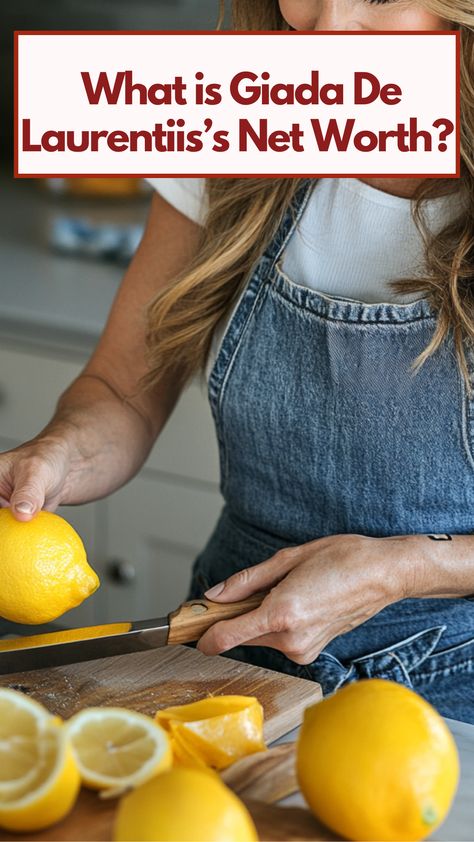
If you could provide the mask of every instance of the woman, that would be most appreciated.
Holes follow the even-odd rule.
[[[240,618],[217,624],[200,639],[199,648],[209,654],[221,652],[320,681],[325,693],[362,676],[380,676],[411,685],[446,715],[474,723],[474,550],[474,397],[470,389],[474,363],[470,344],[474,337],[474,11],[468,0],[428,0],[422,3],[318,0],[236,0],[233,20],[237,29],[300,29],[427,30],[460,28],[462,39],[462,179],[208,179],[202,196],[202,182],[164,179],[154,197],[144,238],[125,277],[99,345],[83,373],[61,397],[53,420],[36,439],[0,457],[1,495],[19,520],[29,520],[40,508],[88,501],[112,492],[137,472],[171,412],[183,385],[200,370],[206,370],[220,450],[222,489],[226,504],[214,532],[195,564],[190,594],[223,602],[269,589],[261,607]]]

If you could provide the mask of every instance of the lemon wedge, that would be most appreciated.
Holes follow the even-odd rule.
[[[80,777],[66,732],[57,718],[48,716],[43,721],[39,720],[36,734],[30,727],[27,715],[18,717],[14,730],[6,731],[5,720],[1,721],[1,773],[2,787],[0,791],[0,827],[13,831],[34,831],[46,828],[60,820],[69,812],[76,800],[80,786]]]
[[[263,708],[255,697],[232,695],[222,695],[203,699],[192,703],[159,710],[156,715],[156,721],[170,734],[176,763],[189,766],[207,765],[219,770],[223,770],[240,758],[266,749],[263,737]]]
[[[84,784],[90,788],[109,791],[109,794],[117,795],[127,789],[134,788],[172,766],[172,752],[168,736],[162,728],[149,717],[128,709],[118,708],[97,707],[84,709],[72,717],[66,724],[66,729],[70,737],[77,764]]]

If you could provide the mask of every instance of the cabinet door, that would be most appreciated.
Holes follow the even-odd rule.
[[[136,620],[162,616],[172,610],[186,597],[193,561],[203,547],[215,524],[223,502],[218,493],[201,488],[195,489],[141,475],[126,487],[113,495],[107,503],[107,586],[104,590],[107,600],[107,620]]]
[[[219,463],[217,442],[211,410],[205,389],[194,382],[182,394],[168,422],[159,437],[147,461],[149,467],[165,473],[212,483],[218,486],[219,476]]]
[[[19,351],[0,346],[0,436],[20,442],[24,442],[39,432],[51,418],[58,398],[63,391],[79,375],[82,365],[79,361],[63,360],[28,351]]]

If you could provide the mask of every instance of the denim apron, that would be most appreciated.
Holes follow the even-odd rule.
[[[389,303],[371,304],[323,295],[284,275],[280,258],[300,219],[315,182],[305,178],[274,237],[251,272],[245,290],[229,322],[209,378],[208,391],[219,443],[222,494],[226,503],[212,535],[195,562],[189,597],[198,598],[204,590],[238,571],[267,559],[280,549],[341,532],[379,537],[420,533],[468,534],[474,531],[474,398],[469,397],[458,369],[451,339],[414,375],[410,365],[432,338],[437,316],[426,299],[403,305]],[[368,677],[388,678],[413,688],[449,717],[474,723],[474,600],[468,599],[410,599],[390,605],[360,626],[334,639],[312,663],[302,667],[269,647],[237,647],[226,655],[319,682],[325,695],[349,682]]]

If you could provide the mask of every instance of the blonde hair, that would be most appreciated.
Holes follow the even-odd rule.
[[[231,309],[253,267],[276,232],[303,178],[213,178],[205,180],[208,208],[195,258],[180,275],[151,302],[148,314],[148,347],[150,370],[145,379],[145,386],[152,386],[166,373],[171,371],[184,383],[204,369],[215,328]],[[425,274],[416,278],[402,278],[392,285],[400,292],[418,292],[428,298],[437,311],[437,325],[430,343],[415,362],[417,367],[438,349],[451,332],[465,382],[469,382],[464,343],[474,343],[474,13],[472,0],[419,0],[420,5],[451,23],[451,28],[461,31],[461,179],[452,184],[465,194],[464,210],[435,236],[431,235],[423,216],[423,201],[446,191],[446,179],[426,179],[417,189],[413,197],[412,214],[425,245]],[[232,0],[232,27],[237,30],[290,29],[280,13],[278,0]],[[222,27],[226,0],[220,0],[220,12],[217,28]]]

